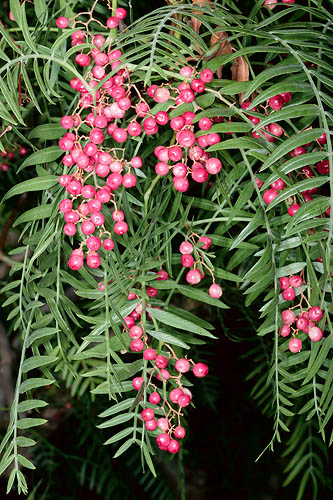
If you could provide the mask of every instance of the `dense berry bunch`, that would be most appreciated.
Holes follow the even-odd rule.
[[[303,280],[302,276],[296,275],[292,275],[289,277],[284,277],[280,278],[280,286],[282,290],[282,296],[285,301],[293,301],[296,296],[295,289],[299,290],[300,296],[300,300],[298,304],[282,311],[281,316],[284,325],[280,329],[280,335],[285,338],[291,334],[293,335],[288,345],[289,350],[294,353],[299,352],[302,348],[302,340],[297,336],[299,332],[303,332],[307,334],[310,340],[317,342],[321,340],[323,336],[323,330],[315,324],[323,318],[323,312],[319,306],[312,306],[306,298],[303,292]]]

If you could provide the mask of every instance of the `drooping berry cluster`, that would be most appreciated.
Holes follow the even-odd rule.
[[[288,347],[291,352],[296,353],[302,349],[302,340],[297,336],[299,332],[307,333],[310,340],[317,342],[321,340],[323,336],[323,330],[314,324],[323,318],[323,312],[319,306],[311,306],[303,292],[303,278],[298,275],[292,275],[289,277],[283,277],[279,279],[282,292],[282,296],[285,301],[292,301],[296,298],[295,288],[299,289],[300,293],[300,300],[298,304],[288,309],[283,310],[281,314],[283,325],[279,330],[282,337],[286,337],[292,334],[292,337],[288,343]]]
[[[191,233],[188,239],[184,241],[180,244],[179,251],[181,254],[181,265],[185,268],[191,268],[186,275],[186,281],[191,285],[197,285],[205,276],[204,269],[208,270],[212,277],[213,282],[209,289],[209,295],[213,298],[221,298],[222,294],[223,294],[222,289],[219,285],[215,283],[214,271],[205,262],[202,250],[206,250],[209,249],[212,243],[211,238],[205,236],[199,237],[196,233]],[[193,252],[198,256],[197,260],[194,259]]]

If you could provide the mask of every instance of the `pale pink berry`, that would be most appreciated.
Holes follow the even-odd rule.
[[[91,250],[96,251],[101,247],[101,242],[100,238],[94,236],[90,236],[92,237],[87,238],[86,243],[87,247]]]
[[[287,337],[290,333],[291,330],[290,327],[291,326],[285,325],[284,324],[280,330],[280,335],[283,337]]]
[[[323,332],[322,332],[321,328],[320,328],[316,326],[312,326],[309,330],[308,334],[310,339],[315,342],[320,341],[323,336]]]
[[[206,250],[207,249],[211,246],[212,242],[211,238],[210,238],[206,236],[202,236],[204,237],[200,237],[198,241],[202,249]]]
[[[90,235],[90,234],[94,233],[95,229],[95,225],[90,221],[86,221],[81,224],[81,229],[82,233],[86,235]]]
[[[189,182],[186,177],[173,177],[173,183],[175,190],[181,192],[185,192],[188,190],[189,186]]]
[[[296,318],[296,317],[295,313],[291,310],[289,309],[285,309],[287,310],[282,311],[281,315],[282,317],[283,323],[287,325],[290,325],[295,322]]]
[[[222,296],[223,292],[221,286],[217,284],[212,284],[209,289],[209,293],[210,297],[215,298],[219,298]]]
[[[191,366],[188,360],[184,358],[181,358],[177,360],[175,364],[175,368],[178,372],[183,373],[185,373],[189,371]]]
[[[193,245],[188,241],[184,241],[180,244],[179,249],[180,253],[184,255],[185,254],[189,255],[189,254],[193,253]]]
[[[153,97],[154,101],[158,103],[163,103],[169,100],[170,96],[170,91],[165,87],[158,87],[155,91]]]
[[[301,351],[302,347],[302,343],[301,339],[297,338],[293,338],[289,341],[288,346],[288,348],[292,353],[296,353]]]
[[[299,287],[301,286],[303,282],[302,278],[298,275],[294,275],[289,278],[289,283],[291,287]]]
[[[208,173],[215,175],[221,170],[222,166],[221,161],[217,158],[211,158],[206,161],[205,167]]]
[[[195,269],[188,271],[188,273],[186,275],[186,280],[189,284],[193,285],[197,284],[201,281],[202,277],[200,272],[196,269]]]
[[[161,430],[166,431],[169,429],[169,423],[167,419],[162,417],[157,420],[157,425]]]
[[[295,295],[295,290],[292,288],[288,288],[284,290],[283,289],[282,295],[283,299],[289,301],[290,301],[294,300],[296,293]]]
[[[115,10],[115,17],[118,19],[125,19],[126,15],[127,17],[127,13],[126,9],[119,7]]]
[[[161,368],[160,371],[160,373],[157,373],[156,378],[161,381],[168,380],[171,376],[168,370]]]
[[[75,224],[70,222],[70,223],[65,224],[63,228],[63,232],[68,236],[73,236],[76,232],[76,226]]]
[[[181,426],[177,426],[174,430],[174,432],[173,433],[175,438],[179,439],[183,439],[185,437],[186,433],[185,428]]]

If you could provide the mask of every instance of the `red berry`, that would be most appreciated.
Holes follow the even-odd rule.
[[[179,396],[183,394],[183,391],[181,389],[177,388],[171,390],[169,396],[170,399],[173,403],[177,403],[178,401]]]
[[[155,415],[154,410],[150,408],[146,408],[148,409],[144,409],[141,413],[142,419],[145,421],[153,420]]]
[[[156,441],[158,445],[161,449],[167,449],[171,441],[171,440],[168,434],[164,433],[162,433],[157,436]]]
[[[156,392],[152,392],[149,397],[149,402],[152,404],[157,404],[159,403],[161,399],[160,395]]]
[[[177,401],[179,406],[181,407],[185,407],[189,405],[191,401],[191,397],[186,394],[183,394],[178,397],[178,401]]]
[[[143,333],[143,331],[141,327],[137,325],[134,325],[134,320],[131,321],[133,321],[133,325],[130,328],[129,334],[132,339],[139,339],[142,337]],[[131,317],[130,319],[132,319]],[[127,326],[129,326],[128,324]]]
[[[132,342],[130,344],[130,349],[135,352],[139,352],[143,350],[144,348],[144,344],[142,340],[140,339],[134,339],[136,340],[132,340]]]
[[[291,205],[288,209],[288,213],[290,216],[294,216],[296,213],[301,207],[299,204],[295,204]]]
[[[145,360],[151,360],[155,359],[157,355],[155,350],[151,348],[147,348],[144,352],[143,356]]]
[[[56,19],[56,24],[58,28],[63,29],[67,28],[69,23],[67,18],[63,16],[61,16]]]
[[[289,301],[293,300],[295,297],[295,292],[293,288],[288,288],[284,290],[283,289],[282,295],[283,299]]]
[[[181,256],[181,265],[186,268],[188,268],[192,267],[193,263],[194,263],[194,259],[192,255],[185,254]]]
[[[145,426],[148,431],[152,431],[156,430],[157,426],[157,422],[154,420],[147,420],[149,421],[145,421]]]
[[[186,433],[185,428],[181,426],[177,426],[174,430],[174,437],[176,437],[178,439],[183,439],[185,437]]]
[[[178,453],[178,452],[180,448],[179,442],[175,440],[171,440],[170,443],[167,448],[170,453],[174,454]]]
[[[271,97],[268,101],[269,106],[274,110],[280,110],[282,107],[284,103],[283,98],[280,96],[273,96],[275,97]]]
[[[163,270],[160,270],[156,273],[157,277],[158,275],[157,280],[167,280],[168,278],[168,274],[167,272]]]
[[[278,191],[277,191],[273,189],[268,189],[268,190],[264,192],[263,198],[266,203],[269,204],[278,196]]]
[[[166,367],[168,363],[168,359],[162,355],[157,355],[155,359],[155,365],[160,369],[164,368]]]
[[[72,255],[68,261],[68,266],[73,270],[79,270],[83,265],[83,258],[77,255]]]
[[[290,286],[295,288],[296,287],[300,287],[302,285],[303,281],[301,277],[297,275],[293,275],[295,276],[291,276],[289,279]]]
[[[322,318],[323,314],[323,312],[319,306],[313,306],[309,311],[309,318],[313,321],[318,321]]]

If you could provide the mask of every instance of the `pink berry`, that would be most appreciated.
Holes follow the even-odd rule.
[[[282,291],[282,296],[284,300],[290,301],[294,300],[296,294],[295,293],[294,289],[290,287]]]
[[[293,338],[289,341],[288,345],[288,349],[293,353],[296,353],[301,351],[302,347],[302,341],[298,338]]]
[[[210,69],[206,68],[207,69],[203,69],[200,73],[200,78],[202,82],[208,83],[212,81],[213,77],[213,73]]]
[[[289,309],[283,310],[281,314],[283,322],[286,325],[290,325],[295,322],[296,318],[296,317],[295,313],[291,310]]]
[[[189,186],[189,182],[186,177],[174,177],[173,180],[174,187],[176,191],[182,192],[186,192],[188,190]]]
[[[186,433],[185,428],[181,426],[177,426],[174,430],[174,432],[173,433],[175,438],[179,439],[183,439],[185,437]]]
[[[320,341],[323,336],[323,332],[322,331],[319,327],[314,326],[310,328],[308,334],[310,339],[315,342]]]
[[[130,344],[130,349],[135,352],[139,352],[143,350],[144,348],[144,344],[142,340],[140,339],[134,339],[136,340],[132,340]]]
[[[184,255],[185,254],[189,255],[190,254],[193,252],[193,245],[188,241],[183,241],[180,245],[179,249],[180,253]]]
[[[168,434],[164,433],[162,433],[157,436],[156,441],[159,447],[159,448],[164,449],[166,450],[168,447],[171,441],[171,440]]]
[[[280,330],[280,335],[283,337],[287,337],[290,333],[291,330],[289,326],[287,325],[283,325],[281,329]]]
[[[155,166],[155,171],[157,175],[164,176],[168,174],[169,172],[169,167],[166,163],[162,162],[158,162]]]
[[[297,318],[296,325],[297,329],[305,331],[304,330],[308,327],[309,323],[309,322],[307,318],[301,315]]]
[[[153,420],[155,416],[154,410],[150,408],[146,408],[141,412],[141,416],[144,421],[146,421]]]
[[[186,394],[181,394],[183,395],[180,395],[177,402],[180,407],[185,407],[189,405],[191,401],[191,397]]]
[[[160,369],[164,368],[166,367],[168,363],[168,359],[162,355],[157,355],[155,359],[155,365]]]
[[[145,360],[152,360],[156,358],[157,354],[155,350],[151,348],[147,348],[144,352],[143,356]]]
[[[108,238],[103,241],[103,248],[108,251],[112,250],[114,247],[114,242],[110,239]]]
[[[87,265],[92,268],[97,268],[101,265],[101,261],[99,255],[96,253],[98,252],[90,252],[87,256],[86,262],[87,260]]]
[[[149,421],[145,421],[145,426],[148,431],[155,431],[157,427],[157,422],[154,420],[147,420]]]
[[[288,209],[288,213],[290,216],[294,216],[296,213],[301,207],[299,204],[295,204],[291,205]]]
[[[178,372],[183,373],[185,373],[189,371],[191,366],[188,360],[184,358],[181,358],[177,360],[175,364],[175,368]]]
[[[278,125],[274,123],[271,123],[268,127],[269,132],[274,135],[278,137],[282,136],[283,134],[284,133],[282,128]]]
[[[187,67],[182,67],[179,72],[180,74],[181,75],[187,78],[190,78],[193,72],[193,68],[189,67],[191,66],[185,66]]]
[[[207,365],[203,363],[198,363],[194,365],[193,369],[193,373],[196,377],[201,378],[207,376],[209,370]]]
[[[168,444],[167,450],[172,454],[177,454],[180,448],[179,442],[175,440],[171,440],[169,446]]]
[[[181,389],[177,388],[171,390],[169,396],[170,399],[173,403],[177,403],[178,401],[179,396],[183,394],[183,391]]]
[[[299,287],[301,286],[303,282],[302,278],[298,275],[294,275],[289,278],[290,287],[296,288],[294,287]]]
[[[119,235],[123,235],[123,234],[127,233],[128,229],[128,226],[126,222],[122,221],[121,222],[117,222],[114,226],[114,232]]]
[[[168,380],[171,376],[168,370],[161,368],[160,371],[160,373],[157,373],[156,378],[160,381]]]
[[[68,261],[68,266],[73,270],[79,270],[83,265],[83,258],[77,255],[72,255]]]
[[[285,93],[280,93],[279,95],[283,100],[284,103],[288,103],[291,99],[291,97],[292,97],[290,92],[283,92]]]
[[[122,179],[122,185],[126,188],[131,188],[135,186],[136,184],[136,177],[134,174],[128,173],[124,175]]]
[[[281,289],[285,290],[286,289],[290,287],[289,278],[287,277],[283,277],[279,279],[279,281]]]
[[[59,204],[59,210],[64,213],[69,212],[72,210],[72,201],[68,199],[63,199]]]
[[[131,159],[130,163],[133,168],[141,168],[143,163],[141,157],[137,156]]]
[[[273,96],[275,97],[271,97],[268,101],[269,106],[274,110],[280,110],[282,107],[284,103],[284,102],[281,96]]]
[[[70,222],[70,223],[65,224],[63,228],[63,232],[68,236],[73,236],[76,232],[76,226],[75,224]]]
[[[116,17],[111,17],[107,19],[107,26],[109,29],[113,29],[117,28],[117,27],[119,23],[119,19]]]
[[[192,255],[185,254],[181,256],[181,265],[186,268],[188,268],[192,267],[193,263],[194,263],[194,259]]]
[[[134,389],[138,391],[141,387],[144,381],[143,377],[135,377],[132,381],[132,385]]]
[[[157,420],[157,425],[161,430],[166,431],[169,429],[169,423],[167,419],[162,417]]]
[[[126,9],[118,7],[115,11],[115,17],[118,19],[125,19],[126,15],[127,17],[127,13]]]
[[[129,334],[132,339],[139,339],[142,337],[143,333],[143,331],[141,327],[137,325],[134,325],[134,319],[133,321],[133,326],[130,327],[130,329]]]
[[[167,280],[168,278],[168,274],[167,272],[163,270],[160,270],[156,273],[157,277],[158,275],[157,280]]]
[[[205,169],[201,168],[196,168],[198,169],[193,170],[191,175],[194,181],[200,183],[204,183],[208,178],[208,173]]]
[[[183,152],[180,146],[171,146],[168,151],[168,157],[167,159],[173,162],[178,162],[182,157]],[[165,161],[167,161],[166,159]]]
[[[194,133],[189,130],[181,130],[181,131],[177,133],[176,137],[178,142],[180,146],[187,148],[192,147],[195,143],[195,137]]]
[[[271,184],[271,188],[278,191],[282,190],[285,186],[285,184],[283,180],[282,179],[278,179]]]
[[[169,100],[170,96],[170,91],[165,87],[158,87],[155,91],[153,97],[154,101],[158,103],[163,103]]]
[[[209,293],[210,297],[215,298],[219,298],[222,296],[223,292],[221,287],[217,284],[212,284],[209,289]]]
[[[87,247],[91,250],[96,251],[101,247],[101,242],[100,238],[92,236],[88,238],[87,237],[86,243]]]
[[[221,170],[222,166],[221,161],[217,158],[212,158],[208,159],[205,165],[206,170],[211,174],[215,175]]]
[[[95,225],[90,221],[86,221],[81,224],[81,229],[82,233],[86,235],[90,235],[90,234],[94,233],[95,229]]]
[[[211,246],[212,242],[211,238],[204,236],[199,238],[199,243],[202,249],[206,250],[207,249]]]
[[[67,28],[69,23],[67,18],[63,16],[61,16],[56,19],[56,26],[61,29],[63,29]]]
[[[273,189],[268,189],[268,190],[264,192],[263,198],[266,203],[269,204],[278,196],[278,191],[277,191]]]
[[[186,275],[186,280],[189,284],[193,285],[198,284],[201,280],[202,279],[201,274],[197,269],[195,269],[188,271],[188,273]]]
[[[160,395],[156,392],[152,392],[149,397],[149,402],[152,404],[157,404],[159,403],[161,399]]]
[[[309,311],[309,318],[313,321],[318,321],[322,318],[323,314],[323,312],[319,306],[313,306],[315,307],[311,307]]]

